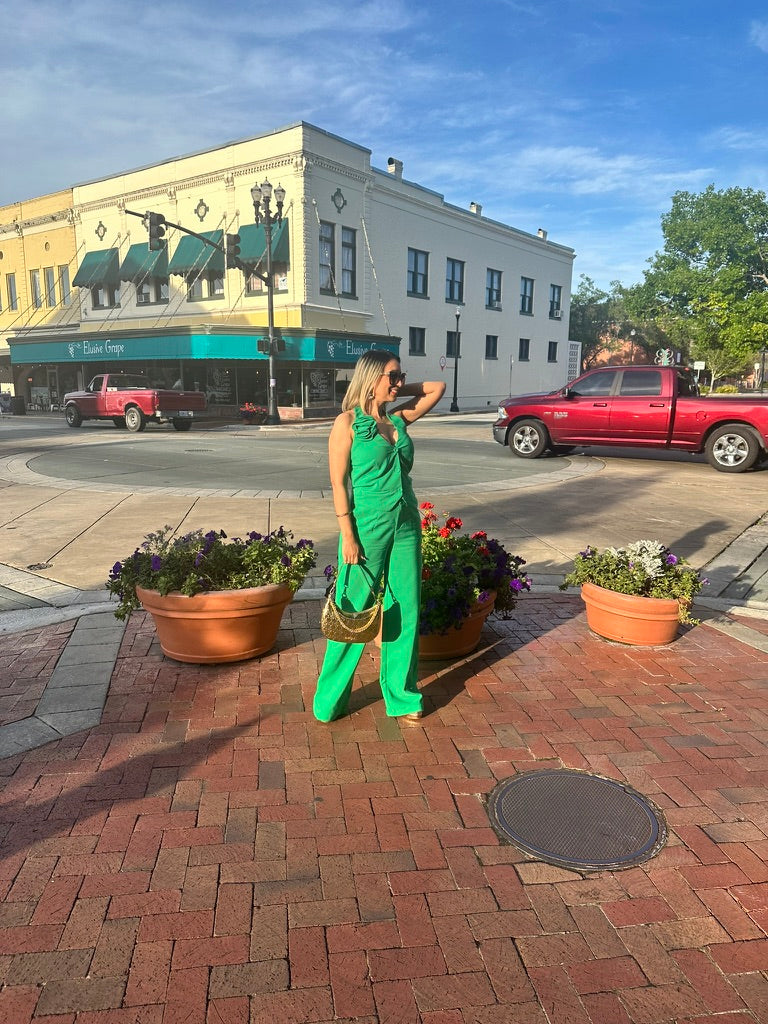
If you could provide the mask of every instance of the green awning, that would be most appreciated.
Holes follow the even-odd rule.
[[[168,258],[167,245],[157,251],[150,251],[147,243],[139,243],[131,246],[120,267],[119,274],[120,280],[138,284],[150,278],[168,278]]]
[[[117,247],[105,250],[86,252],[72,282],[72,286],[88,288],[98,285],[104,285],[119,287],[120,282],[119,267],[119,252]]]
[[[247,224],[239,228],[238,233],[240,237],[240,258],[246,266],[254,266],[266,261],[266,237],[263,225]],[[274,263],[286,264],[290,262],[288,224],[287,220],[283,220],[279,226],[273,226],[272,235],[272,258]]]
[[[189,235],[183,235],[168,265],[168,274],[184,276],[210,270],[224,274],[224,255],[221,251],[210,246],[197,237]],[[222,244],[223,231],[216,231],[200,233],[206,238],[218,245]]]

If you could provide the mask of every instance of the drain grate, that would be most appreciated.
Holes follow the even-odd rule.
[[[492,826],[500,836],[531,856],[562,867],[585,871],[622,868],[636,865],[656,855],[667,841],[667,827],[662,815],[645,797],[626,785],[602,777],[567,769],[552,769],[522,774],[503,781],[489,794],[488,811]]]

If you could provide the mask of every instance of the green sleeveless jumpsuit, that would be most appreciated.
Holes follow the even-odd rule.
[[[409,475],[415,452],[403,418],[394,413],[390,418],[398,435],[394,445],[379,433],[374,418],[355,408],[350,460],[351,512],[354,529],[364,557],[364,566],[343,564],[340,538],[336,600],[344,610],[362,610],[372,604],[371,583],[383,579],[384,589],[380,682],[387,715],[396,716],[422,711],[422,698],[417,686],[419,608],[421,584],[421,534],[420,515]],[[353,683],[353,677],[365,644],[345,644],[329,640],[314,700],[314,714],[318,720],[328,722],[345,713]]]

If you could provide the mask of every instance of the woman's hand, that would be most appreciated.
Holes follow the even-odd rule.
[[[356,538],[342,536],[342,541],[341,545],[342,551],[342,559],[345,564],[359,564],[365,560]]]

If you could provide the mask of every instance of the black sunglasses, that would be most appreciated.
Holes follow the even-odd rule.
[[[392,386],[405,383],[406,373],[401,371],[390,371],[387,373],[382,374],[382,376],[388,376],[390,384]]]

